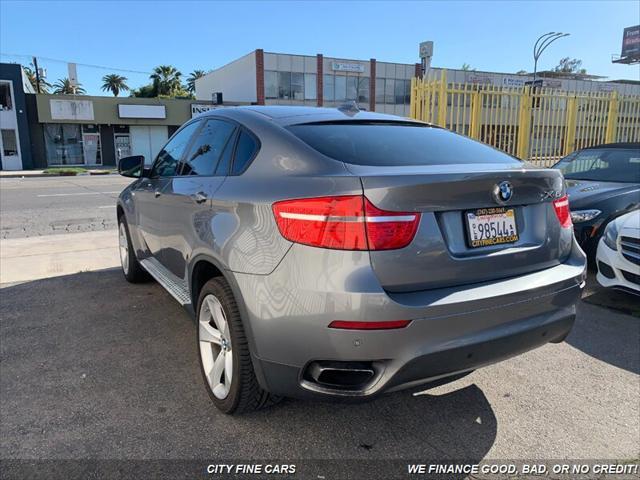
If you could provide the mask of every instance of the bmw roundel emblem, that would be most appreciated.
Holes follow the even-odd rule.
[[[513,189],[511,184],[507,181],[503,181],[494,186],[493,192],[493,196],[497,203],[502,204],[508,202],[511,198],[513,194]]]

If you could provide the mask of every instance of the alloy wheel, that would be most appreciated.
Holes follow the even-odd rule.
[[[127,235],[126,228],[124,222],[120,222],[119,227],[119,251],[121,263],[124,273],[127,274],[129,267],[129,252]]]
[[[228,396],[231,386],[233,371],[233,354],[228,322],[223,308],[219,300],[214,295],[210,294],[203,299],[199,317],[199,339],[201,360],[206,379],[215,397],[222,400]]]

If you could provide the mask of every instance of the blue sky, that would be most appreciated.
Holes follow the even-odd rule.
[[[323,53],[327,56],[413,63],[417,61],[418,44],[425,39],[435,41],[433,66],[459,68],[464,62],[479,70],[514,72],[521,69],[532,71],[532,44],[540,34],[550,31],[570,32],[572,36],[561,39],[547,49],[540,62],[539,69],[553,68],[561,57],[580,58],[588,72],[614,78],[640,79],[640,66],[612,65],[611,54],[620,54],[623,27],[640,24],[638,1],[544,2],[508,1],[446,2],[442,1],[420,2],[310,2],[180,2],[174,1],[136,2],[45,2],[0,0],[0,60],[24,63],[29,61],[13,54],[38,55],[41,65],[47,68],[49,82],[68,75],[66,64],[44,59],[48,58],[111,67],[104,70],[78,65],[78,78],[90,94],[100,94],[101,77],[108,73],[119,73],[128,77],[130,87],[137,87],[148,82],[148,73],[118,72],[115,68],[148,72],[160,64],[173,64],[186,75],[194,69],[211,70],[257,48],[277,52],[307,54]]]

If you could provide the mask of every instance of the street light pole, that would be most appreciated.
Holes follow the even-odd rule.
[[[536,91],[536,84],[537,66],[538,60],[546,48],[552,43],[560,38],[568,36],[570,35],[568,33],[556,32],[548,32],[548,33],[541,35],[536,41],[533,48],[534,66],[532,86],[529,94],[532,96],[532,102],[534,102],[533,97]],[[528,147],[528,152],[527,156],[531,159],[533,155],[533,143],[532,139],[534,128],[534,109],[531,108],[529,133],[530,139]]]
[[[535,42],[533,51],[534,63],[533,80],[532,85],[535,87],[538,60],[546,48],[552,43],[560,38],[565,37],[571,35],[568,33],[554,32],[550,32],[540,36]]]

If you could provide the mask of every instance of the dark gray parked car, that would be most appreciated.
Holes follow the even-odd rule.
[[[203,376],[214,404],[227,414],[261,407],[279,396],[361,398],[453,377],[550,342],[561,342],[571,329],[585,274],[585,256],[575,242],[561,173],[557,170],[534,168],[496,150],[446,130],[401,118],[349,109],[289,107],[240,107],[214,110],[186,123],[169,141],[148,170],[141,156],[121,159],[120,173],[139,178],[121,193],[118,204],[121,261],[126,278],[134,283],[152,275],[183,305],[192,306],[198,321],[197,338]]]

